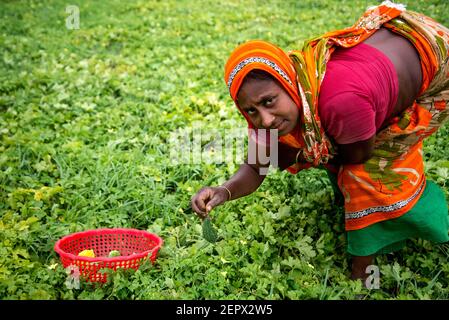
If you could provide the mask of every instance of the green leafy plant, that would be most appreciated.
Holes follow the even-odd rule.
[[[344,212],[334,205],[332,188],[325,173],[317,169],[303,171],[295,176],[277,170],[269,174],[260,189],[250,196],[226,203],[214,213],[213,225],[219,230],[220,240],[211,245],[206,241],[198,217],[189,209],[191,196],[205,185],[220,185],[235,172],[240,162],[171,164],[169,142],[171,134],[200,120],[206,132],[220,128],[223,132],[248,126],[233,104],[223,78],[223,66],[234,47],[250,39],[264,39],[287,50],[296,49],[308,38],[352,24],[367,6],[377,4],[372,0],[321,0],[257,2],[251,1],[191,1],[183,0],[151,1],[78,1],[80,12],[80,30],[70,30],[65,27],[67,1],[57,0],[0,1],[1,53],[0,74],[0,299],[353,299],[356,294],[368,299],[449,299],[449,245],[436,245],[420,240],[411,240],[403,251],[375,259],[381,270],[380,289],[368,291],[362,288],[361,282],[348,280],[350,261],[345,249]],[[80,281],[79,287],[65,285],[69,275],[53,248],[57,240],[70,233],[102,227],[126,227],[147,230],[162,236],[164,243],[154,264],[147,260],[138,270],[108,270],[108,283],[101,285]],[[425,140],[424,151],[427,177],[440,185],[448,198],[449,125]],[[409,9],[422,12],[442,22],[449,21],[448,1],[435,0],[403,0]]]

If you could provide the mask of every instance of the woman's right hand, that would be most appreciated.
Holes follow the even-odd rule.
[[[192,197],[191,202],[192,209],[196,212],[201,219],[207,218],[209,212],[215,207],[222,204],[228,200],[229,195],[227,191],[224,187],[205,187],[201,189]]]

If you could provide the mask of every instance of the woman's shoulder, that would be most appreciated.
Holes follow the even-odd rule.
[[[334,53],[326,66],[326,71],[320,87],[319,99],[321,104],[325,101],[337,98],[337,99],[350,98],[352,94],[368,94],[370,81],[368,78],[371,70],[366,65],[367,62],[366,57],[361,57],[361,52],[351,53],[352,50],[356,51],[356,48],[350,48]]]

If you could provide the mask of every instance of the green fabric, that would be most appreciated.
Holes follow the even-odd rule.
[[[443,243],[449,241],[448,231],[449,225],[448,207],[443,193],[439,187],[431,181],[427,181],[425,190],[419,200],[411,210],[398,218],[377,223],[362,229],[347,232],[347,252],[356,256],[363,256],[387,253],[399,250],[404,247],[407,239],[414,238],[419,238],[431,241],[437,243]]]
[[[376,223],[362,229],[347,232],[347,250],[351,255],[358,256],[365,256],[375,254],[384,254],[402,249],[405,245],[407,239],[415,238],[419,238],[431,241],[435,243],[443,243],[449,241],[449,223],[448,206],[443,192],[434,182],[427,180],[425,189],[421,197],[412,209],[400,217],[393,219]],[[332,178],[330,173],[331,183],[336,180]]]

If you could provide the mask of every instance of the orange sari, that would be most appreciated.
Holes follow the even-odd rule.
[[[296,163],[286,169],[293,174],[307,167],[325,165],[338,152],[327,137],[324,129],[321,125],[318,110],[318,100],[321,84],[325,74],[326,65],[336,46],[351,47],[362,42],[383,26],[407,38],[415,47],[420,55],[423,79],[419,97],[410,107],[392,121],[390,126],[377,133],[374,156],[364,164],[340,166],[338,174],[338,184],[345,198],[345,212],[346,230],[357,230],[378,222],[399,217],[411,209],[418,200],[425,187],[425,181],[422,151],[422,140],[437,130],[449,117],[449,29],[437,23],[433,19],[411,11],[405,11],[404,7],[388,1],[378,6],[368,9],[353,26],[345,29],[331,32],[305,42],[303,48],[289,53],[288,57],[276,47],[262,51],[267,54],[263,57],[274,63],[276,67],[258,60],[259,66],[254,65],[251,61],[255,54],[259,55],[258,43],[245,44],[235,50],[226,64],[225,78],[234,100],[244,76],[252,69],[257,68],[266,70],[276,77],[293,98],[300,110],[301,124],[297,131],[285,136],[280,137],[279,141],[295,148],[300,148],[297,158],[301,157],[305,161]],[[250,129],[251,123],[246,116]],[[292,72],[292,64],[296,73]]]

